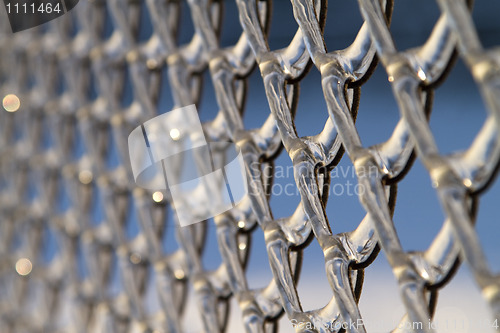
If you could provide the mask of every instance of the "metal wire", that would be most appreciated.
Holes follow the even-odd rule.
[[[243,32],[235,46],[221,48],[219,42],[224,1],[188,0],[189,10],[195,31],[190,43],[179,45],[176,40],[181,2],[172,0],[81,1],[73,11],[45,27],[13,35],[5,28],[0,38],[2,92],[18,92],[23,112],[3,113],[0,152],[0,279],[1,283],[0,332],[182,332],[187,288],[193,288],[205,332],[226,331],[229,299],[236,298],[246,332],[274,332],[283,313],[291,321],[314,324],[297,327],[297,332],[339,332],[343,325],[325,327],[324,323],[354,323],[363,318],[357,305],[360,296],[364,269],[382,248],[394,272],[407,314],[400,321],[427,322],[433,315],[437,292],[454,273],[459,257],[469,266],[484,298],[490,303],[495,319],[500,317],[500,277],[490,270],[474,227],[476,206],[480,192],[493,180],[500,158],[500,50],[482,48],[466,2],[459,0],[437,0],[442,13],[427,41],[420,47],[400,52],[395,46],[389,29],[392,1],[358,0],[364,23],[352,45],[342,50],[328,50],[322,35],[327,1],[292,0],[294,17],[299,27],[291,43],[285,49],[270,50],[267,40],[271,5],[268,1],[236,0]],[[214,218],[222,264],[217,270],[207,272],[201,262],[207,225],[198,224],[182,228],[167,229],[176,222],[167,219],[170,199],[167,192],[151,192],[134,186],[126,143],[130,131],[157,114],[157,104],[163,83],[161,72],[166,67],[175,108],[199,102],[201,75],[210,74],[220,112],[213,120],[204,124],[206,135],[214,141],[233,141],[243,151],[250,193],[235,209]],[[466,62],[488,108],[490,114],[468,150],[450,155],[440,155],[428,123],[432,95],[457,53]],[[402,249],[392,218],[397,184],[411,167],[415,154],[425,164],[446,215],[442,228],[426,251],[409,253]],[[362,145],[355,123],[360,91],[378,60],[386,71],[400,110],[400,119],[389,140],[370,147]],[[354,231],[339,234],[331,229],[324,209],[331,172],[345,152],[355,168],[359,184],[365,188],[359,198],[367,214]],[[320,245],[325,257],[325,270],[334,296],[326,306],[304,312],[296,289],[302,252],[311,238]],[[329,118],[316,136],[298,137],[294,121],[299,85],[311,62],[319,72]],[[290,157],[301,201],[289,218],[273,219],[267,192],[273,176],[262,174],[263,166],[272,162],[283,146]],[[245,86],[256,64],[263,81],[271,113],[261,128],[246,129],[241,116],[245,107]],[[266,288],[249,289],[246,266],[252,234],[263,233],[273,277]],[[141,10],[148,10],[154,31],[150,39],[140,43]],[[137,210],[140,231],[132,240],[126,233],[132,206]],[[163,234],[174,230],[179,248],[168,254],[162,247]],[[123,108],[125,73],[131,74],[133,99],[129,107]],[[153,284],[161,306],[152,314],[146,304],[147,291]],[[39,254],[53,243],[56,237],[60,248],[50,261]],[[364,326],[353,326],[349,332],[365,332]],[[119,165],[113,164],[115,151],[119,152]],[[402,324],[392,332],[407,332]],[[77,22],[79,29],[72,31],[69,24]],[[426,324],[420,331],[433,332]],[[101,208],[102,218],[93,216]]]

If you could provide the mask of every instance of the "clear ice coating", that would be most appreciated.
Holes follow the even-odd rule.
[[[41,28],[13,35],[6,19],[0,19],[0,91],[20,97],[20,109],[1,116],[0,141],[0,332],[183,332],[194,311],[199,311],[204,332],[226,332],[228,300],[234,297],[246,332],[273,332],[282,313],[292,322],[310,323],[313,329],[297,328],[298,332],[339,332],[345,322],[356,322],[364,316],[358,307],[364,270],[381,248],[392,267],[406,312],[400,322],[427,322],[433,315],[435,296],[453,274],[459,256],[469,268],[495,318],[500,318],[500,278],[490,269],[474,226],[473,206],[481,199],[480,191],[493,180],[500,158],[500,49],[485,49],[479,40],[467,3],[462,0],[437,0],[441,13],[426,43],[405,51],[397,50],[387,24],[390,19],[392,1],[358,0],[364,22],[352,44],[344,50],[326,49],[322,28],[327,0],[290,0],[298,28],[292,41],[284,49],[272,50],[268,44],[271,1],[236,0],[242,33],[236,44],[222,48],[219,43],[224,1],[162,1],[96,0],[80,2],[71,12]],[[427,103],[453,60],[455,48],[468,67],[489,111],[488,117],[468,149],[449,155],[439,153],[428,120]],[[445,215],[440,231],[425,252],[405,252],[394,226],[395,186],[411,168],[413,151],[423,163],[431,177]],[[359,92],[377,58],[387,73],[401,116],[389,139],[369,147],[363,145],[355,123]],[[364,190],[358,197],[367,214],[351,232],[339,233],[329,223],[324,208],[326,177],[315,170],[319,165],[331,171],[341,157],[350,161]],[[294,116],[299,85],[311,62],[320,74],[328,118],[320,134],[301,138],[296,132]],[[325,258],[325,270],[333,296],[330,302],[305,312],[296,288],[303,249],[311,238],[321,247]],[[264,177],[260,171],[273,162],[283,146],[293,163],[295,181],[302,200],[285,218],[274,219],[266,189],[272,184],[272,171]],[[249,129],[242,124],[246,78],[254,68],[260,72],[270,113],[261,127]],[[253,234],[263,233],[273,277],[266,288],[250,288],[246,263]],[[213,120],[200,125],[188,112],[177,114],[175,110],[190,110],[201,94],[200,73],[208,73],[220,112]],[[169,229],[181,220],[203,219],[213,215],[222,263],[218,270],[208,271],[201,264],[207,225],[200,223]],[[190,15],[195,31],[189,43],[179,44],[175,34],[182,22],[181,7]],[[166,84],[174,100],[173,112],[158,116],[156,103]],[[147,10],[154,31],[148,41],[139,41],[142,10]],[[167,253],[161,243],[168,232],[174,232],[179,247]],[[42,248],[57,243],[53,258],[40,258]],[[197,308],[186,311],[187,291],[195,295]],[[228,142],[237,147],[235,155],[225,159],[224,147]],[[248,187],[232,187],[226,176],[245,181]],[[139,226],[134,234],[128,226],[135,215]],[[123,88],[128,74],[133,86],[128,90]],[[165,220],[172,209],[178,211],[173,220]],[[211,150],[214,164],[204,163]],[[336,10],[335,1],[329,0],[328,10]],[[122,100],[132,97],[132,102],[125,108]],[[433,328],[424,325],[422,332],[434,332]],[[401,325],[392,332],[408,332]],[[363,325],[350,331],[365,332]],[[62,80],[66,89],[57,88]]]

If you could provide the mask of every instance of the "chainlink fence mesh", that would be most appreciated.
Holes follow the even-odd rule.
[[[433,316],[438,292],[453,275],[461,261],[470,268],[482,296],[492,308],[493,319],[500,317],[500,277],[489,266],[475,229],[475,215],[482,192],[493,181],[500,160],[500,50],[483,48],[470,13],[472,4],[462,0],[437,0],[441,14],[425,43],[404,51],[395,47],[390,28],[393,1],[358,0],[359,10],[364,22],[355,39],[347,49],[333,50],[323,41],[326,14],[335,11],[336,0],[291,0],[296,31],[292,41],[282,49],[271,49],[268,40],[272,5],[270,1],[236,0],[242,34],[234,44],[221,46],[225,1],[191,0],[82,0],[71,13],[26,33],[11,34],[3,12],[0,35],[0,83],[3,96],[14,91],[21,100],[20,111],[1,114],[0,142],[0,332],[190,332],[186,324],[197,310],[204,332],[227,332],[230,299],[238,307],[245,332],[279,332],[278,321],[283,316],[295,323],[297,332],[345,332],[346,324],[359,323],[363,315],[358,308],[365,269],[384,251],[400,290],[406,314],[400,322],[424,323],[420,328],[398,325],[393,332],[435,332],[427,323]],[[136,187],[131,174],[127,137],[133,129],[157,115],[162,94],[172,94],[174,108],[199,103],[204,79],[212,81],[210,93],[216,96],[218,115],[202,125],[211,141],[233,141],[243,153],[249,193],[237,207],[209,222],[177,228],[168,191],[149,191]],[[469,149],[441,155],[429,125],[434,91],[461,57],[476,83],[489,113]],[[446,219],[433,221],[443,226],[425,252],[404,251],[393,221],[397,187],[419,158],[431,177]],[[401,115],[388,140],[371,146],[363,146],[355,122],[363,84],[368,81],[377,63],[385,70]],[[356,193],[367,215],[350,232],[337,233],[324,209],[335,179],[330,176],[341,159],[351,161],[361,190]],[[324,252],[325,271],[333,297],[315,310],[304,311],[297,290],[303,251],[314,241]],[[321,132],[305,138],[298,135],[294,123],[296,112],[309,112],[307,108],[297,110],[300,82],[310,73],[319,71],[326,108],[323,110],[327,120]],[[275,219],[270,205],[273,163],[282,150],[290,157],[300,205],[290,208],[289,216]],[[252,237],[263,234],[268,257],[259,259],[266,265],[268,261],[273,277],[265,288],[250,288],[247,269]],[[260,71],[269,117],[260,127],[248,128],[244,125],[243,112],[252,113],[252,102],[245,99],[251,71]],[[208,226],[213,226],[222,262],[216,270],[207,270],[202,263]],[[193,27],[192,39],[180,42],[176,35],[188,17]],[[167,252],[162,245],[166,233],[174,233],[178,246]],[[7,111],[16,111],[19,107],[13,95],[2,101]],[[136,214],[139,227],[135,233],[129,231],[130,215]],[[43,255],[57,239],[58,250],[49,260]],[[347,325],[347,332],[366,332],[364,325]],[[186,310],[186,301],[190,289],[197,305]],[[142,30],[147,23],[153,32],[145,39]],[[149,306],[151,297],[155,298],[157,307]]]

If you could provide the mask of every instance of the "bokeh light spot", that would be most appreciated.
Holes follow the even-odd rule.
[[[9,112],[16,112],[20,107],[20,100],[17,95],[13,94],[7,94],[3,99],[3,100],[2,104],[5,110]]]
[[[30,260],[26,258],[20,258],[16,263],[15,268],[17,273],[22,276],[26,276],[30,274],[32,270],[32,264]]]
[[[163,197],[164,199],[162,192],[158,191],[157,191],[153,193],[152,197],[154,201],[158,203],[163,201]]]

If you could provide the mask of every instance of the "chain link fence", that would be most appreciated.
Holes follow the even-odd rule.
[[[406,312],[400,323],[425,323],[422,327],[399,326],[392,332],[435,332],[428,322],[433,316],[438,292],[453,275],[461,260],[469,267],[495,318],[500,316],[500,277],[490,269],[474,226],[477,206],[484,189],[493,181],[500,159],[500,50],[482,46],[470,13],[472,4],[459,0],[437,0],[441,14],[425,44],[403,51],[396,48],[390,30],[393,1],[358,0],[364,22],[351,46],[341,50],[328,49],[324,39],[327,1],[291,0],[297,29],[292,41],[284,49],[270,49],[268,38],[272,6],[270,1],[236,0],[242,34],[234,45],[220,47],[223,17],[225,1],[191,0],[186,3],[174,0],[81,0],[74,10],[59,19],[25,33],[11,34],[4,14],[0,46],[0,87],[4,98],[0,140],[0,332],[183,332],[192,314],[186,308],[188,289],[193,293],[205,332],[226,332],[231,298],[236,300],[245,332],[279,332],[278,319],[285,315],[299,332],[366,332],[358,305],[365,270],[382,250],[394,272]],[[162,94],[171,93],[176,108],[200,102],[203,78],[211,80],[219,112],[202,126],[210,141],[233,141],[243,153],[250,193],[235,208],[213,219],[222,264],[215,270],[205,269],[202,260],[209,222],[177,228],[168,191],[151,191],[138,188],[133,182],[126,137],[135,128],[156,115]],[[440,154],[429,125],[433,94],[459,56],[465,62],[477,85],[490,114],[467,150],[448,155]],[[425,252],[404,251],[393,221],[398,183],[409,173],[416,158],[425,165],[446,216],[439,233]],[[377,64],[385,69],[400,111],[400,119],[388,140],[368,147],[362,144],[355,124],[361,92]],[[336,233],[324,211],[333,180],[331,174],[342,158],[352,162],[361,191],[357,195],[367,214],[351,232]],[[326,275],[334,297],[320,308],[304,312],[297,290],[303,252],[314,241],[323,250]],[[319,134],[305,137],[298,136],[294,120],[297,110],[300,82],[311,71],[319,71],[328,118]],[[293,162],[293,176],[302,201],[284,218],[274,218],[270,203],[274,161],[283,149]],[[249,288],[247,266],[252,238],[257,233],[263,234],[273,278],[265,288]],[[268,117],[259,128],[246,128],[242,112],[252,112],[252,102],[245,99],[251,71],[260,71],[269,109]],[[176,36],[184,18],[190,17],[194,30],[191,40],[180,44]],[[166,233],[174,233],[179,247],[167,252],[162,244]],[[143,39],[145,23],[153,27],[152,35]],[[137,215],[138,231],[131,232],[132,215]],[[329,2],[328,14],[335,9],[335,1]],[[149,306],[153,297],[157,306]]]

